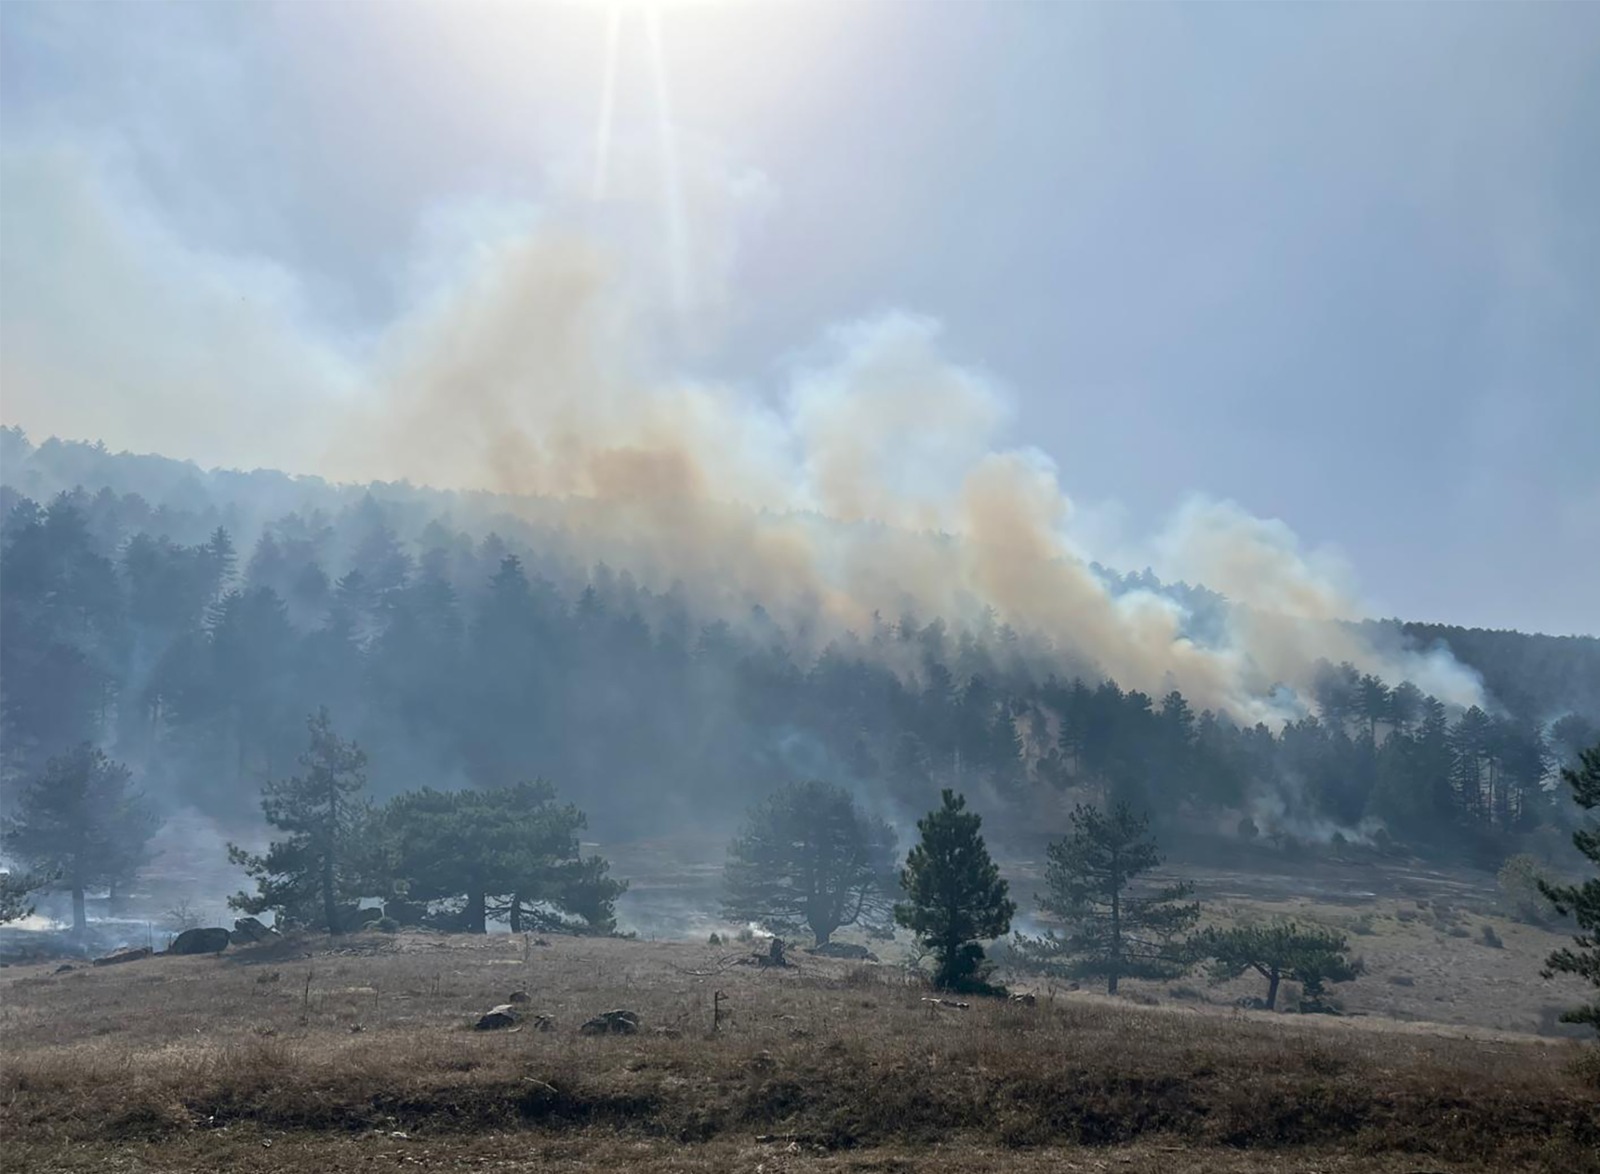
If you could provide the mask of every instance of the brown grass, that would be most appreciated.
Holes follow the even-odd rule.
[[[1384,1030],[1376,1020],[1309,1024],[1293,1018],[1140,1007],[1079,995],[1022,1006],[979,1000],[969,1011],[930,1010],[894,970],[807,958],[799,971],[713,970],[722,952],[687,946],[559,939],[525,953],[520,939],[363,935],[335,948],[293,942],[211,958],[168,958],[53,976],[47,967],[13,968],[0,977],[0,1124],[6,1169],[106,1169],[113,1153],[126,1169],[363,1169],[409,1157],[424,1164],[535,1162],[538,1168],[787,1169],[930,1169],[1093,1169],[1093,1154],[1117,1153],[1122,1169],[1265,1169],[1600,1168],[1600,1096],[1572,1070],[1577,1046]],[[519,987],[532,993],[530,1009],[555,1015],[555,1032],[473,1033],[469,1021]],[[645,1031],[634,1037],[583,1038],[576,1026],[595,1012],[622,1005],[640,1012]],[[728,994],[723,1031],[710,1034],[712,990]]]

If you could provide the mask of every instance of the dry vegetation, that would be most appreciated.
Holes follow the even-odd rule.
[[[362,934],[337,947],[292,941],[205,958],[163,958],[54,975],[50,966],[13,967],[0,974],[4,1063],[0,1100],[6,1170],[364,1170],[368,1168],[742,1170],[1367,1170],[1600,1168],[1600,1094],[1574,1067],[1578,1044],[1384,1029],[1377,1020],[1323,1020],[1132,1005],[1075,993],[1027,1006],[982,1000],[966,1011],[929,1008],[897,969],[806,958],[798,971],[729,967],[709,975],[724,952],[693,946],[564,939],[526,949],[521,939]],[[517,988],[531,992],[530,1010],[554,1015],[556,1030],[476,1033],[468,1023]],[[576,1029],[589,1015],[615,1006],[638,1010],[645,1026],[638,1036],[584,1037]],[[712,991],[726,991],[728,1022],[711,1035]]]

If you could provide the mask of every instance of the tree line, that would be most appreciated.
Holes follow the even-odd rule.
[[[88,742],[136,765],[151,795],[227,817],[248,812],[263,781],[281,776],[300,750],[302,715],[326,702],[367,750],[385,789],[444,779],[455,789],[508,787],[536,760],[611,831],[622,835],[683,812],[722,808],[798,775],[828,775],[875,788],[899,811],[918,811],[944,788],[1023,800],[1036,790],[1065,789],[1282,844],[1333,830],[1499,860],[1519,835],[1567,828],[1554,773],[1595,736],[1595,725],[1574,713],[1548,724],[1473,707],[1456,713],[1404,681],[1393,686],[1345,665],[1322,665],[1305,716],[1274,729],[1194,707],[1176,690],[1160,697],[1052,669],[999,621],[953,633],[941,619],[902,615],[816,649],[755,606],[741,624],[700,620],[680,589],[654,592],[602,564],[575,581],[492,533],[475,539],[438,517],[402,540],[393,508],[367,496],[338,515],[290,513],[267,525],[246,557],[222,524],[189,545],[163,537],[157,512],[113,494],[75,493],[41,504],[14,495],[0,527],[5,589],[0,595],[1,807],[49,762]]]
[[[599,855],[582,857],[576,833],[586,825],[582,810],[558,803],[554,786],[538,779],[491,790],[405,791],[379,806],[366,799],[367,755],[335,732],[326,708],[312,715],[298,773],[265,784],[259,806],[276,837],[262,854],[229,845],[229,856],[256,884],[229,901],[245,913],[272,912],[279,927],[343,932],[361,925],[360,902],[380,896],[381,920],[484,933],[491,916],[517,930],[613,933],[616,900],[626,889]],[[982,942],[1006,936],[1017,909],[964,795],[944,788],[938,806],[917,822],[918,838],[896,872],[896,835],[840,786],[816,780],[788,784],[750,809],[726,859],[724,916],[789,934],[803,928],[822,946],[843,926],[892,937],[889,921],[909,931],[933,957],[935,986],[955,991],[996,992]],[[1039,909],[1064,928],[1014,939],[1020,961],[1045,973],[1104,979],[1111,995],[1124,978],[1173,978],[1205,960],[1218,980],[1254,971],[1268,981],[1265,1006],[1274,1008],[1283,979],[1298,981],[1310,1006],[1319,1006],[1328,986],[1360,975],[1343,934],[1290,921],[1194,931],[1202,912],[1187,881],[1150,886],[1137,882],[1163,863],[1148,818],[1119,800],[1108,809],[1079,803],[1070,813],[1070,833],[1050,845]],[[22,916],[30,888],[61,887],[72,892],[75,931],[85,930],[85,887],[125,879],[139,866],[155,823],[127,768],[87,745],[51,762],[0,827],[0,847],[41,870],[27,877],[8,874],[0,888],[0,921]],[[1545,972],[1578,974],[1600,990],[1600,882],[1600,875],[1572,885],[1536,882],[1546,900],[1578,924],[1573,946],[1550,954]],[[1600,809],[1599,742],[1562,776],[1580,810]],[[1600,830],[1583,825],[1572,836],[1577,853],[1600,866]],[[1564,1017],[1600,1027],[1600,1000]]]
[[[918,838],[896,874],[894,834],[839,787],[813,780],[789,785],[750,810],[743,830],[730,844],[725,873],[724,915],[788,934],[806,928],[821,946],[842,926],[859,925],[871,936],[885,935],[884,916],[912,933],[933,959],[932,981],[943,990],[1003,994],[989,979],[994,968],[982,944],[1008,935],[1017,908],[981,834],[982,820],[961,794],[945,789],[938,807],[917,822]],[[1108,808],[1079,804],[1070,814],[1070,832],[1050,845],[1038,909],[1060,927],[1013,938],[1012,961],[1021,968],[1061,977],[1101,979],[1113,996],[1124,978],[1171,980],[1202,964],[1214,980],[1225,981],[1253,971],[1267,983],[1262,1005],[1274,1010],[1285,980],[1302,985],[1301,1009],[1325,1010],[1331,985],[1356,979],[1363,970],[1342,932],[1287,920],[1196,929],[1203,912],[1188,881],[1150,885],[1142,879],[1164,863],[1148,818],[1121,800]],[[1598,994],[1562,1018],[1600,1028],[1600,874],[1570,885],[1537,881],[1544,898],[1578,925],[1573,944],[1548,957],[1544,977],[1564,972],[1586,979]],[[1600,810],[1600,747],[1599,743],[1581,753],[1579,767],[1562,771],[1573,801],[1582,811]],[[1573,833],[1573,846],[1591,865],[1600,866],[1600,830],[1586,825]]]

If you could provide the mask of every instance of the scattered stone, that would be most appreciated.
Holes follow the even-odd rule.
[[[475,1024],[475,1030],[484,1031],[515,1027],[520,1019],[520,1014],[513,1005],[508,1003],[496,1006],[482,1016]]]
[[[219,927],[197,928],[186,929],[174,939],[166,952],[170,954],[183,956],[218,953],[226,950],[230,942],[230,934],[227,929]]]
[[[864,946],[858,944],[831,941],[811,948],[807,952],[816,956],[861,961],[877,962],[880,958]]]
[[[536,1031],[545,1032],[549,1032],[554,1030],[555,1026],[555,1019],[549,1014],[540,1013],[533,1016],[531,1022]]]
[[[54,974],[60,974],[72,971],[76,969],[72,964],[62,964],[55,969]]]
[[[1036,996],[1031,993],[1014,993],[1009,996],[1010,1002],[1027,1006],[1034,1006],[1036,1003]]]
[[[617,1034],[635,1034],[639,1027],[639,1017],[637,1013],[629,1010],[610,1010],[602,1013],[585,1022],[580,1028],[581,1034],[588,1035]]]
[[[517,1004],[526,1003],[530,1001],[530,995],[525,991],[519,990],[511,993],[508,999],[508,1003]]]
[[[126,948],[93,960],[92,966],[97,967],[135,961],[150,957],[153,951],[148,947]]]

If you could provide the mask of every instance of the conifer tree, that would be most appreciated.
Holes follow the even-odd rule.
[[[900,881],[908,899],[894,907],[895,922],[915,933],[921,943],[931,949],[936,963],[935,984],[943,990],[988,990],[984,974],[985,957],[980,941],[1006,935],[1016,908],[980,834],[981,816],[966,810],[966,798],[947,788],[942,791],[940,807],[917,822],[921,840],[909,853]]]
[[[230,843],[229,860],[245,869],[258,886],[255,894],[239,893],[228,900],[235,909],[254,914],[270,910],[290,923],[320,923],[331,934],[344,930],[338,907],[356,895],[364,846],[360,834],[370,820],[367,808],[358,797],[366,782],[366,755],[355,743],[342,741],[335,732],[325,706],[308,719],[309,747],[300,758],[302,774],[265,783],[261,803],[267,822],[288,835],[271,843],[265,855],[254,855]]]
[[[1104,977],[1108,993],[1115,994],[1121,977],[1169,978],[1184,971],[1187,955],[1175,936],[1192,927],[1199,915],[1199,904],[1183,902],[1193,891],[1192,885],[1180,882],[1139,896],[1127,892],[1131,881],[1162,863],[1146,817],[1135,813],[1127,803],[1118,803],[1109,813],[1081,804],[1072,811],[1073,834],[1049,846],[1046,873],[1047,894],[1037,898],[1041,909],[1060,918],[1069,927],[1065,937],[1051,931],[1037,938],[1020,939],[1019,946],[1041,966],[1077,977]]]
[[[1198,936],[1192,944],[1196,956],[1212,958],[1211,976],[1219,981],[1235,978],[1251,969],[1269,981],[1265,1007],[1274,1010],[1282,980],[1301,982],[1307,999],[1314,1003],[1322,997],[1327,983],[1351,981],[1362,972],[1359,964],[1348,957],[1348,942],[1344,935],[1317,927],[1300,926],[1291,921],[1264,926],[1246,926],[1225,930],[1211,930]]]
[[[15,815],[6,821],[0,843],[7,853],[46,871],[57,879],[51,883],[72,893],[74,932],[81,935],[86,927],[85,889],[127,881],[146,859],[148,843],[156,828],[156,816],[142,796],[130,786],[131,772],[125,765],[112,761],[98,749],[86,743],[63,755],[50,759],[41,775],[21,794]]]
[[[835,930],[864,921],[871,925],[890,910],[888,891],[893,882],[894,833],[885,822],[867,817],[845,789],[818,780],[787,785],[753,808],[740,835],[730,845],[725,870],[724,915],[734,921],[753,921],[778,934],[809,927],[818,945],[827,943]]]
[[[1572,914],[1580,930],[1574,936],[1574,947],[1565,947],[1552,953],[1546,961],[1545,978],[1560,973],[1577,974],[1600,992],[1600,877],[1590,877],[1580,884],[1558,885],[1541,880],[1539,888],[1562,916]],[[1571,789],[1578,805],[1588,812],[1600,807],[1600,742],[1580,754],[1578,769],[1563,768],[1561,776]],[[1593,863],[1600,865],[1600,829],[1591,824],[1574,832],[1573,842],[1578,851]],[[1562,1014],[1563,1021],[1589,1024],[1600,1032],[1600,993],[1591,1002]]]

